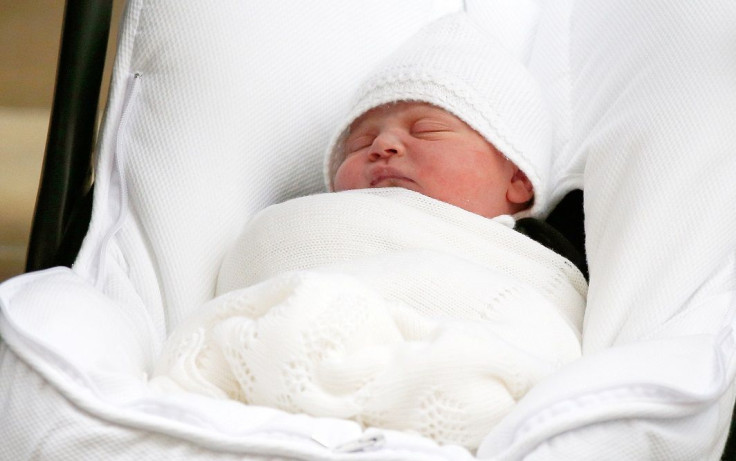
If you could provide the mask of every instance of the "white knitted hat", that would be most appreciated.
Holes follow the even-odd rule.
[[[433,104],[457,116],[483,136],[526,174],[534,187],[534,205],[525,214],[540,216],[546,212],[551,162],[552,133],[550,117],[538,84],[517,56],[521,54],[507,48],[501,40],[482,31],[462,12],[440,18],[424,27],[383,62],[377,68],[360,87],[351,110],[339,127],[329,145],[325,162],[325,175],[328,188],[332,191],[335,173],[344,159],[343,145],[352,122],[370,109],[395,101],[418,101]]]

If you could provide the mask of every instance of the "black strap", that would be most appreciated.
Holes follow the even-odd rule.
[[[550,224],[535,218],[524,218],[517,220],[514,229],[534,240],[572,262],[583,274],[586,280],[588,280],[588,269],[586,259],[576,247],[566,237]]]

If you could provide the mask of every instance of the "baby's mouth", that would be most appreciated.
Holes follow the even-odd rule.
[[[413,180],[400,173],[400,172],[391,168],[381,168],[371,173],[370,187],[390,187],[394,186],[401,187],[414,182]]]

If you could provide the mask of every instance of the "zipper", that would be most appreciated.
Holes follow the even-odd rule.
[[[110,179],[110,191],[116,186],[119,194],[117,215],[113,225],[104,237],[100,246],[95,286],[101,290],[105,279],[105,271],[109,245],[113,238],[121,229],[127,215],[128,198],[125,171],[125,158],[122,146],[122,135],[126,130],[134,102],[139,91],[142,73],[134,73],[128,83],[125,102],[116,134],[113,170]]]

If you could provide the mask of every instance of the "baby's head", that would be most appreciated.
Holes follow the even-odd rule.
[[[527,208],[533,196],[532,185],[524,173],[484,138],[460,119],[439,107],[420,102],[399,102],[386,104],[370,110],[351,124],[348,135],[342,147],[345,157],[335,173],[333,185],[335,191],[376,187],[403,187],[487,217],[517,213]]]
[[[541,215],[545,212],[551,152],[551,135],[550,122],[538,84],[523,65],[497,40],[483,33],[463,13],[445,17],[426,26],[374,71],[361,87],[351,111],[339,128],[328,149],[325,172],[329,189],[336,191],[361,188],[398,186],[413,190],[487,217],[509,214]]]

